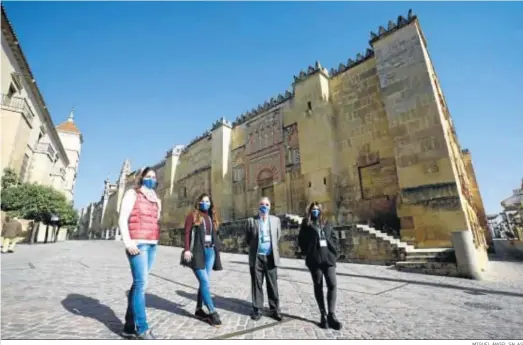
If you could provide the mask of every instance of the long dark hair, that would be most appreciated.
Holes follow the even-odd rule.
[[[312,224],[311,213],[314,207],[318,207],[318,208],[320,211],[319,218],[318,216],[318,221],[320,225],[325,225],[325,221],[324,220],[322,207],[320,203],[315,201],[313,201],[310,205],[307,210],[307,225],[308,225]]]
[[[210,202],[210,207],[208,211],[208,214],[211,219],[213,223],[214,230],[217,231],[219,226],[219,222],[211,195],[207,193],[202,193],[196,200],[194,206],[195,210],[193,211],[194,223],[194,224],[198,225],[201,223],[202,219],[199,208],[199,204],[202,200],[204,197],[208,197]]]
[[[138,175],[135,182],[135,189],[138,190],[143,186],[143,181],[145,176],[151,171],[155,172],[151,167],[147,166],[143,168]],[[154,189],[156,189],[158,185],[158,183],[156,183],[156,185]]]

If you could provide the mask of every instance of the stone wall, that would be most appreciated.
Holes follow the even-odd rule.
[[[304,214],[308,203],[315,201],[322,203],[324,215],[336,224],[367,223],[390,234],[397,234],[402,240],[418,247],[452,247],[450,236],[452,231],[470,229],[479,248],[485,243],[480,210],[481,197],[473,175],[472,161],[462,154],[452,121],[427,49],[427,43],[417,19],[410,11],[407,17],[400,16],[371,35],[370,48],[328,72],[318,61],[294,77],[291,90],[272,98],[241,115],[232,123],[222,119],[212,124],[210,129],[194,139],[177,153],[168,153],[164,169],[159,174],[163,184],[159,190],[163,205],[161,229],[181,227],[197,196],[204,191],[212,194],[221,222],[230,222],[255,214],[260,196],[270,197],[274,214]]]
[[[405,249],[399,247],[386,240],[380,238],[361,227],[355,226],[342,226],[333,228],[338,232],[339,240],[339,262],[347,262],[386,265],[393,264],[405,258]],[[221,224],[219,233],[222,243],[222,252],[247,254],[247,247],[244,243],[244,231],[246,224],[244,220]],[[281,256],[289,258],[300,258],[301,256],[297,243],[299,231],[299,227],[284,221],[279,247]],[[163,230],[161,236],[160,244],[170,246],[183,247],[184,239],[184,232],[182,228],[177,229]]]

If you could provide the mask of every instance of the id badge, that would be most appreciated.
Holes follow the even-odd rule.
[[[205,242],[209,243],[212,242],[212,236],[210,235],[205,235]]]
[[[270,242],[270,235],[268,234],[264,234],[263,238],[263,242],[266,243]]]
[[[327,247],[327,241],[325,240],[320,240],[320,247]]]

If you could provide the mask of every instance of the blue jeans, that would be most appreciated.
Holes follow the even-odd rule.
[[[209,279],[215,260],[215,253],[214,248],[209,248],[205,247],[204,250],[205,265],[205,269],[201,269],[193,270],[199,282],[199,287],[197,301],[197,309],[202,309],[202,301],[208,309],[211,314],[215,309],[211,295],[210,288],[210,283]]]
[[[146,316],[145,291],[148,280],[148,275],[156,258],[157,244],[138,244],[138,248],[141,254],[132,256],[127,253],[133,279],[133,283],[128,294],[128,305],[125,317],[125,321],[124,332],[141,334],[149,329]]]

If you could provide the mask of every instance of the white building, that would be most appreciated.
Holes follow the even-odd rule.
[[[74,187],[82,144],[82,135],[74,124],[72,114],[67,121],[55,128],[47,106],[40,92],[33,74],[16,35],[3,6],[1,6],[2,17],[1,22],[1,42],[2,46],[1,65],[1,111],[0,115],[1,137],[1,143],[0,170],[7,168],[13,169],[23,182],[33,182],[51,186],[64,193],[67,198],[72,201],[74,194]]]

